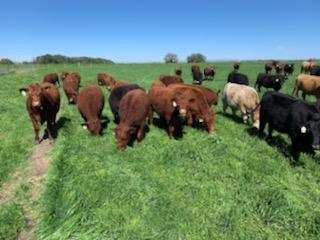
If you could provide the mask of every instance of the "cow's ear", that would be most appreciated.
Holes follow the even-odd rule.
[[[85,123],[80,124],[82,125],[82,128],[86,130],[87,128],[88,130],[88,125],[89,124]]]
[[[178,107],[178,105],[176,101],[174,100],[172,100],[172,105],[174,108]]]
[[[28,91],[28,89],[26,88],[20,88],[19,91],[21,95],[26,96]]]

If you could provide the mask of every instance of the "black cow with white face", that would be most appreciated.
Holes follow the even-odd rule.
[[[294,63],[286,63],[284,66],[284,74],[287,75],[292,75],[294,71]]]
[[[279,91],[281,88],[285,80],[285,76],[276,74],[277,75],[272,75],[264,73],[259,73],[261,74],[258,74],[257,80],[255,84],[255,87],[257,87],[259,92],[261,91],[261,88],[262,86],[268,89],[271,88],[275,90],[275,91]]]
[[[305,152],[313,154],[315,153],[314,151],[320,149],[320,114],[318,105],[314,104],[310,104],[285,94],[272,91],[268,91],[263,96],[260,103],[260,120],[259,135],[263,136],[266,124],[268,124],[268,137],[272,138],[272,131],[276,130],[279,132],[288,134],[291,139],[292,145],[291,153],[295,164],[299,159],[300,152]]]

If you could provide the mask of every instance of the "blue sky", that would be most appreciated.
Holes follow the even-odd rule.
[[[203,53],[210,59],[240,59],[299,58],[320,57],[320,0],[314,0],[270,0],[266,1],[254,0],[233,1],[229,0],[210,1],[208,0],[186,1],[164,0],[159,1],[145,0],[115,0],[109,1],[91,0],[87,1],[77,0],[35,0],[25,1],[11,0],[1,2],[0,25],[1,34],[0,41],[0,57],[8,57],[18,61],[31,59],[38,55],[48,53],[58,53],[73,56],[89,56],[109,58],[118,62],[134,62],[161,61],[166,53],[171,52],[177,53],[180,59],[185,59],[190,53],[197,52]]]

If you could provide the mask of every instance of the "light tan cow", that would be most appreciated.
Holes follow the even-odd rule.
[[[299,74],[297,78],[295,84],[292,95],[298,97],[299,91],[302,91],[302,98],[305,100],[306,95],[314,95],[318,100],[320,97],[320,76],[309,75],[305,74]]]
[[[316,63],[312,60],[307,60],[309,61],[304,61],[302,64],[301,69],[301,73],[308,73],[310,74],[311,69],[316,66]]]
[[[222,96],[223,108],[224,114],[229,106],[232,110],[233,114],[235,114],[237,110],[240,110],[244,123],[247,123],[248,119],[251,115],[254,128],[259,128],[259,110],[260,112],[259,99],[258,94],[254,88],[244,85],[232,83],[228,83],[225,87]]]

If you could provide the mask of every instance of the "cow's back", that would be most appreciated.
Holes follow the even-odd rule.
[[[96,115],[98,115],[102,112],[104,105],[104,97],[103,93],[100,88],[94,85],[90,85],[80,91],[78,98],[78,103],[77,101],[79,111],[87,117],[87,119],[91,117],[99,117]]]

